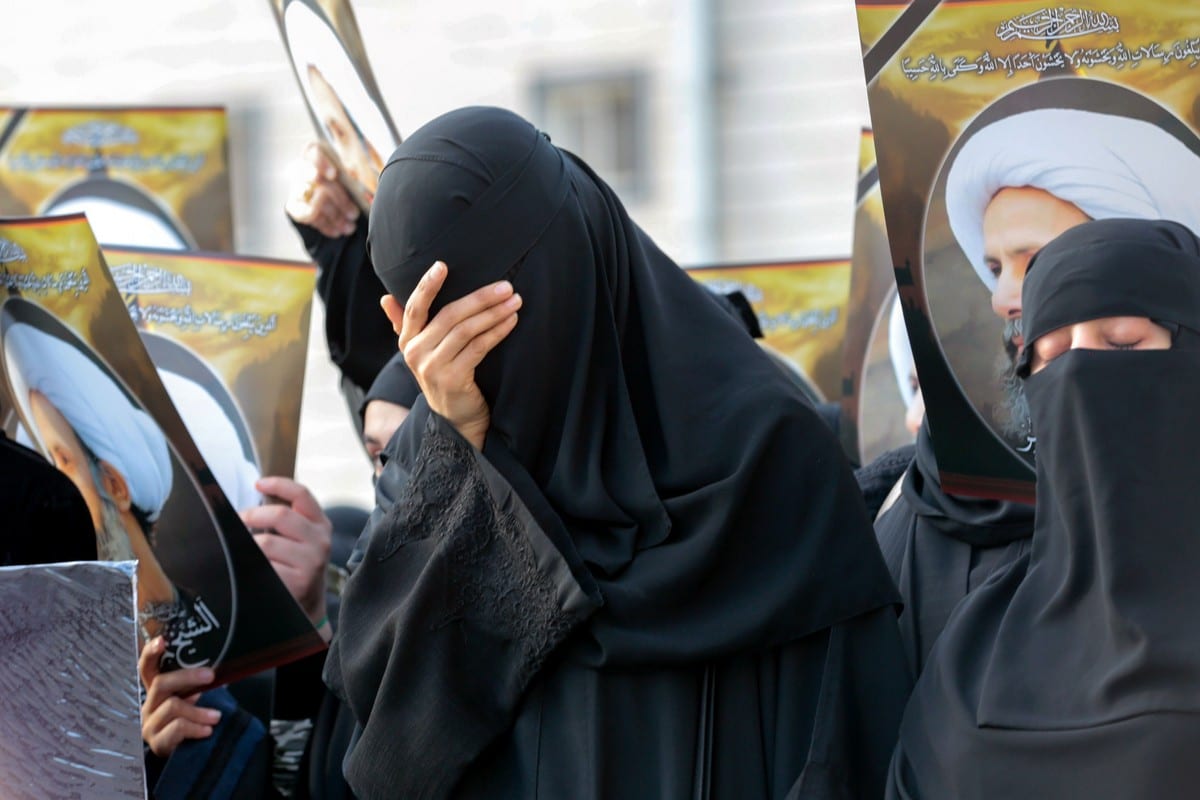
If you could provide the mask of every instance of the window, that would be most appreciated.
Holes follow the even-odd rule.
[[[570,77],[540,77],[534,83],[534,101],[541,127],[551,136],[555,144],[580,156],[625,199],[644,199],[647,190],[646,147],[646,109],[644,81],[635,74]]]

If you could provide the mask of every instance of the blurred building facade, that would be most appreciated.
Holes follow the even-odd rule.
[[[402,135],[451,107],[473,104],[510,106],[550,133],[556,143],[580,154],[618,189],[633,217],[682,264],[848,256],[852,237],[853,199],[859,128],[869,121],[852,2],[844,0],[518,0],[501,4],[479,0],[354,0],[355,13],[380,87]],[[312,132],[267,0],[117,0],[107,5],[47,0],[23,5],[0,58],[0,104],[221,104],[229,109],[236,243],[243,253],[289,258],[305,256],[281,209],[297,183],[296,161]],[[314,316],[297,475],[323,500],[371,501],[368,464],[354,440],[327,360],[320,313]]]

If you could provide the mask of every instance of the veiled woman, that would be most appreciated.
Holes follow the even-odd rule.
[[[1200,428],[1193,417],[1200,401],[1200,241],[1180,223],[1113,219],[1086,223],[1061,234],[1035,256],[1023,286],[1026,346],[1020,362],[1037,437],[1037,502],[1030,550],[962,601],[934,646],[905,714],[887,788],[889,798],[1156,798],[1195,798],[1200,781],[1200,637],[1194,621],[1200,605],[1200,535]]]
[[[344,595],[338,637],[328,660],[326,679],[352,710],[359,732],[344,764],[348,782],[359,797],[693,798],[877,797],[908,682],[893,609],[896,598],[852,477],[835,440],[785,374],[766,357],[738,323],[655,246],[598,176],[519,117],[499,109],[471,108],[448,113],[417,131],[396,151],[383,171],[370,220],[370,256],[390,296],[383,302],[424,394],[388,447],[375,510]]]

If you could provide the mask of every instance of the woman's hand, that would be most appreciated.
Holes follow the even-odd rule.
[[[165,673],[159,673],[159,661],[165,648],[165,640],[160,636],[146,642],[139,659],[139,673],[146,690],[146,697],[141,709],[143,739],[159,758],[168,758],[184,740],[208,738],[221,717],[220,711],[196,705],[202,688],[212,683],[215,674],[208,668],[183,669]]]
[[[281,499],[283,503],[266,504],[242,510],[240,515],[247,528],[255,532],[253,536],[286,587],[313,623],[326,627],[325,572],[331,550],[332,524],[310,491],[300,483],[284,477],[265,477],[256,482],[256,488],[264,494]]]
[[[487,285],[445,306],[429,321],[429,309],[447,276],[447,266],[439,260],[423,276],[403,308],[393,296],[385,295],[380,302],[399,338],[398,343],[406,362],[419,384],[431,410],[444,417],[477,449],[482,449],[490,423],[490,410],[475,380],[475,370],[481,362],[515,327],[521,299],[507,280]]]
[[[301,183],[285,204],[285,212],[296,222],[311,226],[328,238],[337,238],[354,233],[361,211],[338,179],[338,169],[322,145],[312,141],[306,148],[304,153]]]

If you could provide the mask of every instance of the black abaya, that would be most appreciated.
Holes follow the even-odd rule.
[[[493,417],[484,450],[476,452],[420,399],[391,444],[361,560],[348,584],[326,678],[355,714],[361,733],[345,764],[350,785],[363,797],[808,797],[877,797],[907,682],[892,605],[897,598],[870,532],[856,485],[835,439],[790,382],[731,318],[635,226],[603,181],[516,116],[493,109],[465,109],[436,120],[406,140],[383,172],[371,219],[371,255],[389,292],[404,300],[435,257],[450,266],[437,306],[506,275],[524,298],[519,325],[476,371]]]
[[[932,647],[957,604],[992,575],[1014,562],[1027,549],[1033,530],[1034,508],[1018,503],[950,495],[941,490],[929,427],[924,423],[918,433],[914,458],[902,480],[900,497],[875,523],[876,535],[885,560],[904,601],[899,620],[911,674],[919,676]]]
[[[1146,317],[1177,329],[1173,350],[1121,352],[1069,349],[1025,381],[1038,444],[1037,518],[1030,551],[970,596],[955,613],[930,656],[905,715],[889,781],[889,798],[964,798],[1063,797],[1180,799],[1194,797],[1200,781],[1200,762],[1193,756],[1200,744],[1200,644],[1193,613],[1200,605],[1200,540],[1194,528],[1200,513],[1200,429],[1192,419],[1200,394],[1200,240],[1176,223],[1107,219],[1075,227],[1046,246],[1033,260],[1022,291],[1028,348],[1046,333],[1073,323],[1115,316]]]

